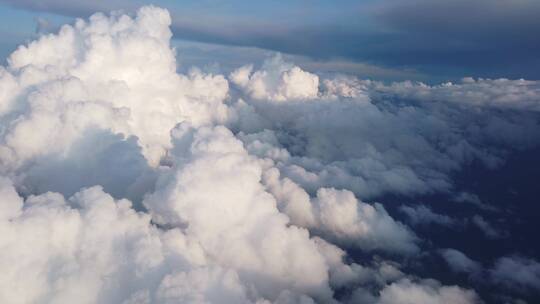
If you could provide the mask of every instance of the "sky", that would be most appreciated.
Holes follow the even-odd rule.
[[[168,9],[173,17],[172,30],[176,41],[199,42],[231,47],[238,46],[269,50],[299,56],[318,65],[326,65],[328,70],[354,73],[379,80],[403,80],[405,75],[412,75],[417,79],[430,82],[459,79],[464,76],[489,78],[536,79],[540,77],[539,43],[540,23],[537,17],[540,12],[540,2],[533,0],[464,0],[442,1],[414,0],[352,1],[348,0],[330,1],[242,1],[238,0],[228,1],[211,0],[201,1],[68,1],[47,0],[43,1],[19,0],[15,1],[3,0],[0,9],[3,38],[0,52],[6,56],[17,43],[32,37],[38,27],[52,28],[76,17],[87,16],[97,11],[123,10],[130,13],[143,4],[152,3]]]
[[[164,1],[151,4],[129,1],[22,1],[4,1],[0,6],[0,265],[0,303],[160,304],[164,303],[339,304],[532,304],[540,302],[539,188],[540,172],[540,89],[535,60],[538,3],[526,0],[430,1]]]

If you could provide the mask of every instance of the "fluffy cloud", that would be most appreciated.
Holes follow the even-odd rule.
[[[381,83],[375,84],[375,88],[382,94],[396,95],[402,98],[410,98],[415,100],[430,101],[445,101],[457,103],[465,103],[479,107],[497,107],[511,109],[539,111],[540,107],[538,100],[540,97],[540,82],[521,79],[516,80],[504,79],[475,79],[470,77],[462,78],[461,83],[452,83],[450,82],[438,85],[430,86],[423,83],[414,83],[407,81],[394,83],[388,86]]]
[[[3,181],[2,229],[8,237],[2,239],[4,276],[2,280],[2,301],[13,303],[40,302],[72,302],[76,296],[89,303],[208,301],[254,302],[266,298],[278,301],[316,298],[326,301],[333,299],[329,285],[327,261],[305,229],[287,225],[288,218],[276,210],[274,198],[260,185],[261,168],[256,159],[248,155],[241,144],[226,127],[204,128],[200,126],[226,121],[228,110],[224,102],[228,92],[228,84],[224,77],[203,74],[195,70],[189,75],[177,74],[173,50],[169,47],[170,19],[167,11],[152,7],[142,7],[134,18],[123,15],[93,15],[89,21],[78,20],[74,26],[63,26],[59,33],[45,36],[27,46],[22,46],[10,56],[8,67],[2,69],[2,84],[11,93],[2,95],[2,122],[5,127],[0,144],[2,172],[15,180],[18,190],[30,196],[23,202],[8,180]],[[141,200],[144,195],[152,193],[143,202],[151,213],[137,213],[126,199],[116,201],[99,186],[76,192],[91,184],[101,184],[117,197],[132,196]],[[76,194],[66,201],[62,195],[49,192],[35,196],[49,190],[61,191],[67,195]],[[191,125],[201,130],[189,129],[185,125]]]
[[[75,141],[80,140],[85,130],[92,128],[136,136],[145,156],[152,165],[156,166],[170,145],[169,131],[178,123],[187,120],[198,125],[223,120],[226,116],[226,108],[222,102],[228,91],[227,81],[221,76],[205,75],[196,71],[187,76],[177,74],[174,53],[169,44],[171,33],[169,29],[170,19],[168,11],[150,7],[140,9],[135,19],[124,15],[107,16],[100,14],[93,15],[89,21],[79,20],[72,26],[63,26],[58,34],[46,35],[26,46],[21,46],[8,58],[9,66],[1,72],[3,86],[12,93],[2,95],[0,102],[3,113],[2,124],[7,126],[0,145],[1,161],[17,168],[37,157],[67,153]]]
[[[337,190],[333,188],[320,188],[317,192],[315,197],[311,199],[306,191],[287,178],[280,179],[278,171],[274,168],[266,172],[264,183],[278,200],[278,208],[290,217],[292,222],[299,226],[308,228],[313,232],[323,235],[339,243],[368,250],[383,250],[400,253],[410,254],[419,250],[415,243],[419,240],[407,227],[391,218],[382,205],[378,204],[371,205],[357,200],[352,192],[345,190]]]
[[[127,200],[116,201],[98,187],[82,190],[66,201],[61,195],[49,192],[38,196],[31,196],[23,202],[7,179],[1,181],[2,204],[10,207],[2,209],[0,229],[5,236],[0,241],[1,252],[0,259],[4,271],[0,277],[0,300],[9,303],[53,302],[66,303],[76,301],[85,303],[125,303],[169,302],[186,301],[192,303],[208,302],[247,303],[260,299],[257,293],[248,297],[248,289],[255,287],[262,293],[267,293],[272,298],[283,290],[291,289],[290,295],[284,294],[281,298],[293,296],[295,289],[307,291],[326,300],[331,298],[329,287],[325,286],[327,278],[326,259],[317,249],[317,245],[307,237],[307,233],[280,225],[262,226],[261,234],[270,230],[270,235],[260,240],[254,231],[246,231],[245,240],[223,239],[217,234],[217,239],[206,242],[189,230],[185,234],[177,229],[161,230],[150,223],[151,218],[148,214],[135,212]],[[231,252],[213,252],[209,245],[218,246]],[[288,238],[290,244],[277,243],[283,237]],[[335,261],[332,265],[343,268],[347,266]],[[255,264],[248,264],[250,256]]]
[[[303,99],[290,98],[283,100],[267,93],[253,99],[253,92],[257,86],[249,82],[249,75],[264,75],[292,69],[290,65],[282,64],[281,68],[276,68],[277,58],[264,63],[260,70],[253,72],[252,67],[239,69],[229,77],[241,92],[243,112],[238,111],[231,125],[233,129],[250,133],[242,138],[251,152],[275,160],[281,173],[312,193],[323,187],[347,188],[351,190],[362,199],[368,199],[388,193],[409,195],[448,191],[453,187],[450,175],[473,161],[479,161],[493,169],[501,164],[504,151],[510,149],[524,149],[538,144],[540,139],[537,117],[534,112],[513,112],[502,115],[496,106],[473,111],[463,109],[475,106],[474,98],[465,98],[460,85],[447,89],[461,96],[454,99],[465,100],[461,102],[439,98],[435,93],[423,98],[423,90],[436,90],[424,85],[415,85],[406,82],[386,86],[381,83],[341,77],[323,80],[319,93]],[[514,88],[516,109],[535,101],[534,97],[528,98],[531,84],[527,82]],[[261,77],[262,87],[272,86],[277,82],[273,79]],[[266,154],[273,145],[275,152],[285,148],[288,154]],[[482,85],[467,88],[472,94],[480,90]],[[402,87],[411,92],[412,96],[400,92]],[[266,145],[266,150],[256,149],[254,145]],[[496,83],[485,90],[496,90]],[[500,100],[510,99],[503,95]],[[482,99],[491,100],[489,96]]]
[[[261,70],[252,73],[253,65],[244,66],[231,73],[229,77],[233,83],[237,85],[247,92],[249,96],[255,99],[267,99],[275,101],[298,100],[307,100],[316,98],[319,91],[319,77],[303,70],[296,66],[284,62],[279,55],[265,62]]]
[[[157,302],[162,303],[249,303],[246,294],[246,289],[240,282],[237,274],[231,270],[224,270],[220,268],[201,268],[188,272],[179,272],[166,276],[160,284],[158,291]],[[142,296],[136,295],[136,297],[144,297],[143,299],[147,300],[147,293]],[[135,302],[140,300],[137,298],[132,298]]]
[[[9,195],[2,198],[2,204],[12,204],[11,210],[3,210],[1,228],[2,232],[0,261],[4,270],[1,275],[0,300],[7,303],[25,303],[48,302],[66,303],[75,301],[83,303],[110,302],[120,302],[139,288],[149,288],[156,283],[150,274],[161,270],[166,254],[161,238],[162,233],[150,225],[150,217],[146,214],[137,213],[131,209],[130,202],[125,200],[116,202],[98,187],[91,188],[81,191],[67,201],[60,194],[48,193],[37,196],[31,196],[24,201],[16,195],[12,186],[4,181],[2,185],[2,192]]]
[[[494,266],[490,271],[493,280],[502,285],[523,292],[533,291],[538,292],[540,291],[540,263],[533,259],[516,256],[501,257],[496,261]]]
[[[413,225],[427,225],[431,223],[436,223],[441,225],[450,226],[455,224],[456,220],[446,215],[438,214],[434,212],[428,207],[424,205],[412,206],[408,206],[404,205],[399,208],[409,219]]]
[[[379,204],[371,205],[357,201],[351,191],[336,191],[333,189],[326,189],[322,188],[317,192],[317,196],[314,202],[320,224],[315,226],[313,230],[321,230],[336,236],[337,239],[347,241],[353,243],[359,243],[358,246],[364,249],[386,249],[392,251],[414,253],[419,249],[415,246],[416,236],[400,223],[394,221],[386,212],[383,206]]]
[[[97,303],[331,303],[342,299],[370,303],[403,303],[405,297],[414,303],[472,303],[478,300],[474,291],[419,279],[405,272],[407,261],[420,252],[422,243],[411,229],[391,216],[391,208],[372,201],[387,194],[396,198],[433,193],[450,194],[453,188],[452,174],[476,160],[492,169],[501,164],[508,149],[534,147],[540,139],[533,101],[535,83],[500,80],[499,84],[516,87],[512,96],[500,96],[500,100],[514,99],[511,113],[503,116],[492,97],[474,97],[464,91],[496,91],[490,80],[468,81],[464,84],[429,87],[407,83],[388,85],[341,76],[332,78],[308,72],[275,56],[260,67],[243,66],[228,76],[207,74],[195,68],[187,74],[177,74],[175,52],[170,46],[170,17],[167,11],[151,6],[142,8],[132,17],[118,13],[94,15],[87,20],[79,20],[16,50],[0,70],[0,290],[1,303],[72,302]],[[434,213],[427,206],[408,206],[400,208],[415,222],[453,223],[452,218]],[[442,253],[453,266],[468,270],[475,264],[457,251]],[[492,272],[494,278],[501,278],[511,262],[534,266],[533,262],[499,260]],[[525,273],[507,280],[534,286],[534,275]],[[486,231],[487,224],[479,214],[473,222]],[[346,249],[363,258],[353,261]]]
[[[172,156],[177,160],[171,172],[158,180],[158,190],[147,198],[144,203],[159,223],[163,225],[185,227],[186,234],[198,240],[206,252],[215,258],[219,264],[237,269],[242,277],[251,282],[266,296],[278,294],[280,289],[291,288],[326,299],[332,297],[327,282],[328,278],[325,260],[309,237],[307,230],[287,225],[288,219],[277,210],[274,197],[265,191],[260,182],[262,171],[258,162],[245,151],[241,142],[227,129],[223,127],[193,129],[183,124],[172,132],[175,145]],[[274,281],[272,285],[268,285],[268,280]]]
[[[474,291],[466,290],[456,286],[442,286],[437,282],[431,281],[427,281],[420,283],[415,283],[405,279],[392,284],[382,290],[380,298],[377,303],[382,304],[436,304],[450,303],[465,304],[478,303],[479,301],[478,297]]]
[[[450,248],[446,249],[440,250],[440,253],[444,259],[445,259],[452,271],[458,272],[471,273],[475,273],[481,270],[481,265],[477,262],[469,258],[465,254],[458,250]]]

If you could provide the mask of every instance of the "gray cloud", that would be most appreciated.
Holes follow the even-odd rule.
[[[68,16],[81,17],[85,17],[99,11],[104,12],[108,12],[112,10],[124,9],[133,12],[141,3],[135,3],[131,1],[118,0],[110,1],[99,0],[95,1],[71,1],[67,2],[59,0],[36,1],[32,0],[24,0],[20,1],[14,0],[3,0],[2,2],[6,3],[14,7],[36,11],[45,12],[49,12]]]
[[[381,83],[350,78],[319,79],[316,75],[303,72],[277,58],[267,61],[258,71],[248,66],[238,70],[230,75],[231,81],[242,90],[250,108],[239,116],[238,124],[244,132],[257,133],[266,129],[271,130],[279,141],[266,143],[277,148],[285,148],[290,154],[283,157],[268,156],[276,161],[283,174],[314,193],[322,185],[351,189],[364,200],[388,192],[406,194],[448,191],[452,186],[447,174],[476,159],[493,168],[500,165],[503,149],[535,146],[539,137],[535,112],[498,115],[499,100],[502,107],[526,107],[532,91],[534,96],[536,83],[532,82],[531,87],[516,85],[517,93],[511,95],[520,101],[513,103],[502,94],[498,99],[485,98],[483,91],[496,93],[501,88],[495,83],[507,81],[487,81],[472,85],[443,85],[434,87],[408,82],[395,83],[389,86]],[[253,153],[266,157],[266,150],[255,149]],[[480,107],[479,111],[465,111],[464,109]],[[248,121],[258,121],[255,125],[247,127]],[[530,98],[530,106],[535,107],[534,98]],[[316,82],[320,82],[321,92],[317,90]]]
[[[452,271],[457,272],[469,273],[473,274],[477,273],[482,270],[482,266],[477,262],[473,260],[468,257],[462,252],[458,250],[450,248],[448,249],[444,249],[440,251],[440,253],[444,259],[445,259],[449,266]]]
[[[410,206],[403,205],[398,209],[405,214],[413,225],[428,225],[432,223],[438,224],[446,226],[451,226],[457,223],[456,220],[446,215],[440,214],[435,213],[428,207],[424,205]]]
[[[528,292],[533,291],[537,293],[540,291],[540,263],[533,259],[516,256],[511,256],[507,257],[503,257],[497,260],[494,266],[490,271],[493,280],[499,284],[516,290],[522,292]]]
[[[472,223],[478,227],[487,237],[492,239],[496,239],[500,238],[504,236],[503,232],[500,231],[494,227],[493,226],[490,222],[486,221],[483,217],[479,215],[475,215],[472,219]]]
[[[536,17],[540,12],[540,5],[534,0],[506,1],[423,1],[403,1],[387,0],[374,4],[340,3],[341,7],[336,9],[337,14],[314,9],[309,12],[315,15],[307,17],[301,15],[293,18],[288,10],[276,10],[283,20],[278,24],[274,20],[243,15],[237,16],[227,11],[220,17],[200,8],[174,11],[172,29],[177,38],[206,42],[243,46],[251,46],[320,58],[344,58],[348,61],[380,65],[384,67],[415,68],[432,75],[454,78],[463,74],[487,77],[538,78],[539,62],[536,55],[540,49],[537,37],[540,31],[540,24]],[[52,12],[73,16],[87,15],[97,10],[123,9],[132,12],[137,4],[120,1],[91,3],[87,2],[26,1],[4,1],[11,5],[27,9]]]

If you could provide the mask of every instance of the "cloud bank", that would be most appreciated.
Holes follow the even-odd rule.
[[[540,23],[537,17],[540,12],[540,6],[536,0],[476,0],[472,3],[465,0],[442,1],[414,0],[407,1],[385,0],[375,2],[344,0],[337,5],[319,0],[307,8],[301,0],[282,4],[271,1],[246,2],[239,0],[233,0],[215,5],[209,11],[206,4],[199,1],[187,0],[180,3],[158,0],[153,3],[167,6],[171,11],[173,18],[172,28],[176,38],[193,41],[238,46],[248,46],[306,56],[330,62],[334,59],[342,59],[351,64],[375,64],[383,68],[389,68],[404,72],[411,69],[442,79],[457,79],[464,74],[482,77],[522,77],[538,79],[540,63],[537,57],[540,46],[537,37],[540,32]],[[3,0],[4,5],[35,12],[46,12],[71,17],[88,16],[97,11],[121,10],[134,12],[138,6],[149,2],[142,0],[79,1],[39,0]]]
[[[432,87],[406,82],[389,85],[342,76],[331,77],[307,72],[277,56],[269,59],[259,68],[248,64],[227,75],[206,73],[194,68],[187,74],[178,74],[175,51],[170,45],[172,20],[166,10],[151,6],[140,8],[134,16],[98,13],[20,47],[8,57],[8,65],[0,68],[0,249],[0,302],[13,303],[367,303],[478,303],[481,297],[471,288],[449,285],[406,272],[407,260],[421,253],[424,240],[376,201],[386,196],[407,197],[438,193],[451,194],[456,186],[452,175],[473,162],[492,169],[501,165],[509,151],[534,147],[540,142],[536,99],[539,83],[532,81],[490,80],[465,80],[463,84]],[[401,208],[415,222],[452,224],[453,219],[423,206]],[[535,287],[535,275],[503,276],[510,262],[526,265],[533,262],[501,259],[492,272],[494,277]],[[458,269],[477,268],[462,253],[446,250],[443,256]],[[360,252],[364,259],[353,259],[349,252]]]

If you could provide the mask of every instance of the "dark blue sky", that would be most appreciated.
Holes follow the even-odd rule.
[[[457,79],[466,76],[494,78],[515,78],[540,79],[540,0],[458,0],[449,1],[409,0],[353,1],[349,0],[229,1],[212,0],[186,1],[161,0],[157,1],[137,1],[115,0],[108,1],[12,0],[0,0],[0,33],[3,38],[0,44],[0,52],[3,58],[19,43],[35,34],[38,20],[51,28],[71,20],[76,16],[86,16],[96,11],[122,10],[131,11],[143,4],[152,3],[169,9],[173,17],[173,31],[176,39],[232,46],[246,46],[303,56],[317,62],[334,62],[346,63],[351,66],[366,65],[396,72],[415,71],[418,79],[429,80]],[[363,69],[356,71],[362,77]]]

